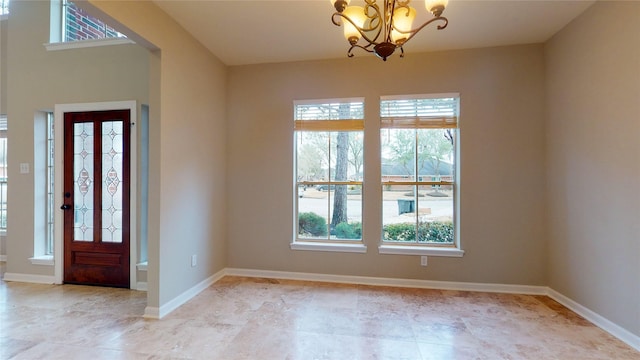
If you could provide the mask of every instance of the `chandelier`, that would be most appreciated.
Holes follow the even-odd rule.
[[[348,51],[348,57],[353,57],[352,49],[357,48],[375,54],[385,61],[396,49],[400,49],[400,57],[404,56],[403,45],[422,29],[428,25],[437,21],[442,22],[437,26],[438,30],[444,29],[448,23],[448,19],[441,16],[449,0],[425,0],[425,7],[434,17],[415,29],[411,27],[416,15],[416,10],[409,6],[411,0],[383,0],[382,10],[375,0],[365,0],[365,6],[348,6],[350,0],[331,0],[336,10],[332,17],[332,22],[337,26],[344,25],[344,35],[351,46]]]

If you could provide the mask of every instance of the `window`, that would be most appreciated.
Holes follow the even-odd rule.
[[[9,0],[0,0],[0,15],[8,15],[9,11]]]
[[[133,42],[117,31],[100,20],[89,15],[81,8],[76,6],[73,2],[66,0],[51,0],[50,13],[50,22],[49,43],[44,44],[47,50],[52,51],[111,45],[133,44]]]
[[[7,228],[7,175],[8,171],[7,160],[7,120],[6,116],[0,116],[0,231],[5,232]]]
[[[441,94],[434,95],[382,97],[380,106],[381,122],[381,176],[383,210],[382,223],[382,245],[439,248],[457,248],[456,236],[457,168],[457,127],[459,94]]]
[[[54,200],[54,118],[53,113],[38,111],[34,113],[34,157],[33,161],[34,197],[34,239],[33,256],[29,259],[33,265],[53,266],[54,244],[55,205]]]
[[[46,220],[44,255],[53,255],[54,239],[54,190],[54,163],[55,157],[54,148],[54,120],[53,113],[47,113],[46,135],[46,178],[45,182],[46,190],[46,212],[45,216]]]
[[[63,0],[62,4],[63,10],[62,38],[64,42],[68,42],[85,40],[89,40],[124,37],[125,36],[101,21],[89,15],[83,10],[68,0]]]
[[[302,242],[313,243],[329,243],[343,245],[341,251],[354,244],[359,245],[359,250],[364,250],[362,243],[362,220],[363,152],[364,105],[363,98],[350,99],[311,101],[302,101],[294,103],[295,137],[295,240],[291,247]]]

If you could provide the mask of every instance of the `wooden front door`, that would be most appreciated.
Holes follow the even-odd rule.
[[[112,111],[72,112],[64,114],[64,185],[63,204],[61,208],[64,212],[64,283],[96,285],[119,287],[130,287],[130,232],[130,110],[114,110]]]

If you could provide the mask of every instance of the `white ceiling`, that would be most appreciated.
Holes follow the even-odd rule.
[[[236,65],[339,58],[346,57],[348,45],[342,34],[342,30],[331,23],[331,15],[335,10],[328,0],[242,0],[228,1],[206,0],[154,0],[156,4],[171,16],[227,65]],[[593,0],[450,0],[444,14],[449,20],[448,28],[438,31],[431,25],[425,28],[404,46],[406,56],[419,52],[473,48],[545,42],[593,3]],[[429,18],[422,1],[413,0],[419,15],[414,24],[420,24]],[[356,56],[373,56],[357,49],[353,51]],[[351,5],[357,4],[360,0],[352,0]]]

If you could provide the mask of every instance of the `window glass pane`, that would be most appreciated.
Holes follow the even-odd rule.
[[[415,168],[416,164],[415,157],[415,146],[416,130],[412,129],[383,129],[381,132],[381,172],[383,181],[415,181]]]
[[[74,241],[93,241],[93,186],[95,181],[92,177],[94,170],[93,164],[94,144],[94,138],[93,123],[76,123],[74,126]]]
[[[297,151],[296,155],[297,159],[297,177],[298,181],[328,181],[329,177],[329,132],[297,132]]]
[[[383,185],[383,207],[383,240],[388,241],[409,242],[416,243],[416,206],[415,185]]]
[[[47,165],[46,188],[47,196],[46,201],[47,205],[46,220],[47,223],[46,228],[46,232],[45,255],[49,255],[53,254],[54,232],[54,184],[54,175],[55,177],[54,168],[54,118],[52,113],[47,114]]]
[[[102,177],[102,241],[120,243],[122,239],[123,192],[121,180],[123,177],[123,121],[106,121],[102,123]]]
[[[9,13],[9,0],[0,0],[0,15],[4,15]]]
[[[362,220],[362,187],[361,183],[363,168],[363,132],[359,131],[341,132],[309,132],[299,131],[297,146],[297,178],[299,183],[296,190],[298,202],[298,238],[302,239],[343,240],[360,240],[362,236],[361,224]],[[335,184],[336,181],[358,182],[355,184]]]
[[[363,177],[363,132],[357,131],[352,132],[331,132],[330,154],[331,164],[330,175],[332,181],[360,181]]]
[[[335,197],[339,197],[341,193],[346,193],[346,208],[342,210],[346,212],[346,219],[331,222],[331,232],[332,238],[343,240],[362,240],[362,185],[336,185],[335,190],[333,194],[334,200],[330,202],[331,208],[331,213],[336,216],[336,211],[334,211],[335,201]]]
[[[452,181],[452,177],[455,166],[454,165],[454,133],[455,129],[418,129],[417,131],[418,173],[418,181]]]
[[[329,231],[327,223],[327,219],[329,218],[328,193],[322,193],[312,188],[305,190],[305,196],[298,201],[298,238],[303,239],[327,240]],[[309,191],[314,194],[308,195]]]
[[[388,241],[408,243],[429,243],[452,244],[454,240],[453,223],[453,198],[452,189],[438,189],[434,186],[394,185],[383,185],[383,240]]]
[[[298,238],[303,239],[328,240],[360,240],[362,236],[362,185],[317,185],[308,187],[298,186]]]
[[[417,204],[416,208],[417,212],[418,230],[417,239],[418,243],[441,243],[452,244],[454,240],[453,213],[453,191],[450,186],[427,185],[429,186],[418,186],[418,192],[415,198]]]
[[[65,1],[63,6],[64,10],[64,26],[63,33],[65,42],[109,38],[125,37],[120,33],[100,20],[89,15],[85,11],[69,1]]]

